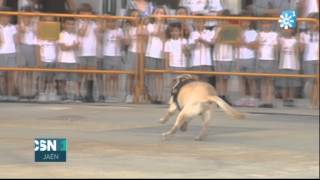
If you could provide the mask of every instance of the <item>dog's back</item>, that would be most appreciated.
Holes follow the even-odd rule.
[[[187,103],[194,103],[207,100],[208,96],[217,96],[217,93],[214,87],[208,83],[200,81],[195,81],[190,83],[189,83],[182,87],[179,93],[178,98],[178,102],[181,106],[182,107]]]

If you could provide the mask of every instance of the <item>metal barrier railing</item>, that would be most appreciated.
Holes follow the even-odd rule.
[[[89,70],[81,69],[58,69],[36,68],[24,68],[20,67],[14,68],[0,67],[0,71],[21,72],[64,72],[77,73],[100,74],[119,75],[124,74],[129,75],[133,75],[138,85],[135,90],[135,95],[134,102],[139,104],[139,98],[144,92],[144,80],[146,74],[190,74],[199,75],[222,76],[240,76],[253,77],[292,78],[312,78],[317,80],[317,86],[319,91],[319,74],[309,75],[303,74],[299,74],[259,73],[226,72],[201,71],[187,70],[159,70],[145,69],[144,53],[139,53],[139,60],[137,66],[138,67],[135,71],[117,70],[95,70],[87,69]],[[132,20],[138,18],[123,16],[97,15],[89,15],[67,14],[48,13],[44,13],[14,12],[0,12],[0,15],[21,16],[31,16],[35,17],[42,16],[50,16],[57,17],[61,18],[66,17],[107,20]],[[221,20],[235,20],[239,21],[243,20],[258,21],[278,21],[279,17],[257,17],[223,16],[173,16],[167,15],[165,16],[157,16],[157,17],[169,19],[190,19]],[[319,19],[307,18],[297,18],[297,21],[313,23],[319,23]],[[142,20],[140,26],[144,25]],[[155,17],[154,15],[149,17]]]

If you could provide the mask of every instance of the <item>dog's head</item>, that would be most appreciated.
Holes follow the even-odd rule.
[[[198,77],[194,75],[186,74],[181,75],[177,76],[174,80],[173,78],[172,84],[172,88],[174,89],[180,85],[182,83],[189,80],[198,80]]]

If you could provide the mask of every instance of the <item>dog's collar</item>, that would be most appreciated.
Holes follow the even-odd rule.
[[[179,111],[181,111],[182,110],[180,105],[179,104],[178,99],[178,95],[182,87],[189,83],[196,81],[193,79],[183,79],[177,83],[174,87],[172,87],[171,91],[171,95],[173,99],[173,101],[176,105]]]

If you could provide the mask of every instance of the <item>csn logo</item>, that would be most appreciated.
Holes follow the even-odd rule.
[[[47,138],[43,139],[35,139],[34,141],[35,161],[36,162],[66,162],[67,142],[67,140],[65,139],[50,139]]]
[[[288,28],[292,29],[296,28],[297,24],[297,19],[296,12],[293,10],[286,10],[281,13],[280,18],[278,22],[279,22],[281,28],[286,29],[290,29]]]

